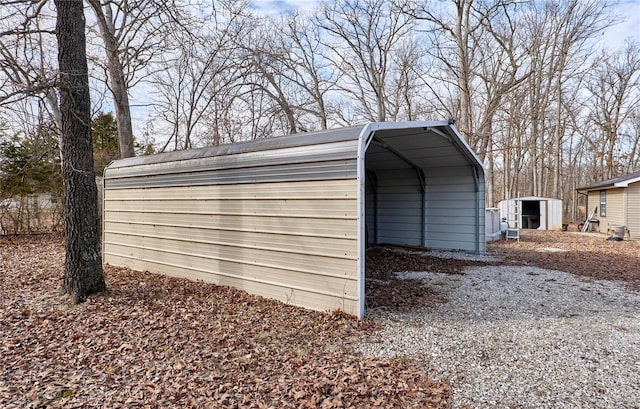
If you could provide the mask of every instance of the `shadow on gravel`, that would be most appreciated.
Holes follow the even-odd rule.
[[[565,272],[594,279],[621,281],[627,283],[634,289],[640,291],[640,243],[627,241],[619,242],[606,241],[604,236],[583,235],[576,233],[545,231],[522,231],[520,241],[500,241],[487,243],[487,253],[495,257],[496,261],[481,261],[438,257],[436,251],[431,256],[427,250],[421,251],[381,246],[368,249],[366,255],[366,284],[365,289],[367,310],[384,309],[390,311],[407,312],[417,308],[431,306],[448,301],[436,288],[421,279],[399,279],[396,273],[405,272],[427,272],[451,274],[464,274],[465,267],[478,266],[533,266],[545,269]]]
[[[432,306],[439,303],[443,303],[448,300],[436,289],[421,279],[400,279],[396,277],[396,273],[405,272],[424,271],[456,275],[463,274],[464,267],[493,265],[500,264],[500,262],[488,262],[437,257],[430,255],[426,252],[408,251],[396,248],[374,247],[367,250],[366,257],[366,282],[365,289],[367,310],[378,309],[384,309],[390,311],[407,312],[416,308]]]

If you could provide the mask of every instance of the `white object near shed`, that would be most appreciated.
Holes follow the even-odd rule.
[[[365,254],[367,243],[421,246],[437,249],[460,250],[481,254],[485,252],[484,202],[485,196],[484,171],[480,161],[449,122],[405,122],[401,123],[371,123],[367,125],[118,160],[109,165],[104,172],[103,254],[105,263],[231,286],[291,304],[319,310],[340,310],[362,317],[365,309]]]
[[[501,240],[500,208],[485,208],[485,239],[487,242]]]
[[[523,197],[508,199],[499,202],[501,218],[509,219],[513,216],[508,209],[518,209],[518,228],[525,229],[552,230],[562,230],[563,211],[562,200],[558,199],[532,196],[528,197]]]

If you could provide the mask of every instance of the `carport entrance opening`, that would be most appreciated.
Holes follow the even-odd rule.
[[[400,129],[375,129],[367,139],[363,173],[364,180],[363,232],[367,245],[383,244],[417,246],[441,250],[460,250],[484,254],[484,173],[479,161],[450,126],[426,126]]]

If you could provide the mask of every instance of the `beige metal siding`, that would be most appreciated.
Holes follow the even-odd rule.
[[[357,230],[357,180],[345,180],[308,181],[201,186],[164,187],[129,189],[106,189],[104,200],[104,258],[107,263],[232,286],[257,294],[313,309],[339,309],[358,315]]]
[[[627,191],[627,223],[631,238],[640,239],[640,182],[629,184]]]
[[[104,260],[109,263],[232,286],[289,303],[320,310],[339,309],[362,317],[364,310],[365,225],[371,228],[374,239],[381,223],[398,221],[411,209],[414,222],[393,227],[393,238],[401,243],[427,237],[428,223],[456,225],[456,230],[447,229],[445,233],[451,240],[441,242],[444,249],[467,249],[484,254],[484,173],[481,163],[450,124],[443,122],[377,123],[360,126],[124,159],[112,162],[104,172]],[[472,188],[448,198],[448,203],[468,202],[475,205],[460,208],[446,220],[429,219],[429,193],[449,194],[434,187],[427,170],[446,165],[472,169],[464,185]],[[395,181],[396,185],[406,186],[407,182],[392,174],[398,161],[413,169],[410,178],[419,181],[420,194],[407,209],[406,197],[370,198],[366,204],[364,186],[367,172]],[[469,230],[458,223],[469,222]],[[386,220],[378,217],[383,209]]]

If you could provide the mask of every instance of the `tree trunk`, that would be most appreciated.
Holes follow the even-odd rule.
[[[103,276],[98,229],[97,190],[93,165],[92,142],[90,131],[90,101],[84,27],[83,0],[55,0],[57,12],[56,34],[58,42],[58,58],[60,74],[60,107],[62,123],[61,136],[61,148],[63,159],[63,177],[65,196],[65,250],[66,254],[63,287],[63,291],[71,297],[74,303],[81,301],[88,295],[105,290],[106,287]]]
[[[127,84],[125,80],[124,69],[119,58],[119,48],[118,43],[115,37],[115,29],[113,25],[110,6],[107,3],[105,6],[106,14],[103,10],[99,1],[91,0],[89,3],[96,16],[98,25],[105,47],[110,83],[110,89],[112,93],[118,131],[118,138],[121,158],[131,157],[135,156],[134,147],[134,141]]]
[[[470,88],[471,73],[469,51],[469,17],[471,2],[467,0],[457,1],[456,39],[457,45],[457,55],[459,68],[458,81],[460,112],[460,116],[458,120],[458,128],[469,144],[472,148],[477,150],[477,141],[476,136],[472,134],[473,124],[472,126],[471,104],[471,86]],[[484,160],[484,156],[480,159]]]

